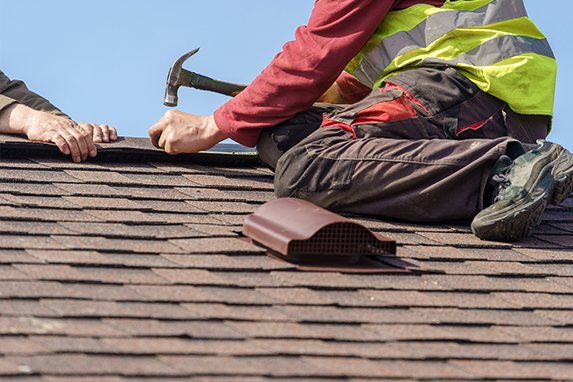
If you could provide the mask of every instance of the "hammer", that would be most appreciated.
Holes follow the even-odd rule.
[[[237,84],[219,81],[184,69],[182,67],[183,63],[190,57],[199,51],[199,47],[181,56],[172,64],[167,77],[164,105],[173,107],[177,105],[178,101],[177,92],[180,86],[190,87],[202,90],[206,90],[234,97],[247,87],[244,85]]]

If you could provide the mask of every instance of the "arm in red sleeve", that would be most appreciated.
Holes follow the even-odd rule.
[[[349,61],[359,52],[378,26],[383,18],[400,0],[317,0],[307,25],[297,28],[294,40],[284,45],[283,49],[262,72],[243,92],[220,107],[214,114],[215,121],[220,131],[230,138],[247,146],[255,146],[262,128],[273,126],[308,108],[333,84]]]

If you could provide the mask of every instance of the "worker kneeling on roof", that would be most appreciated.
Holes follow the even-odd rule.
[[[538,224],[547,204],[559,205],[573,189],[573,156],[560,145],[543,140],[550,130],[556,75],[556,62],[548,42],[528,17],[522,0],[465,0],[451,1],[429,0],[317,0],[307,26],[297,28],[294,40],[284,45],[283,50],[243,92],[220,107],[209,117],[197,116],[173,110],[166,113],[149,131],[152,143],[170,153],[193,152],[207,149],[228,137],[246,146],[257,146],[261,160],[275,170],[275,190],[278,197],[298,197],[330,210],[382,216],[420,222],[432,222],[456,219],[472,219],[472,230],[478,237],[488,240],[518,240],[529,235]]]

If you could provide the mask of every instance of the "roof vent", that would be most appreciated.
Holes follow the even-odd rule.
[[[256,244],[266,249],[270,256],[298,265],[301,270],[331,270],[353,272],[405,272],[405,270],[383,263],[376,256],[392,256],[396,254],[396,242],[372,232],[367,228],[348,219],[303,200],[292,198],[280,198],[265,203],[253,214],[245,218],[242,232]]]

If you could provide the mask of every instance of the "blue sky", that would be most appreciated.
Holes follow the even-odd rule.
[[[95,2],[72,0],[0,0],[0,68],[11,78],[24,80],[32,90],[44,96],[77,121],[105,123],[115,126],[121,136],[148,137],[147,130],[169,109],[162,104],[168,69],[175,59],[194,48],[201,47],[201,51],[184,63],[186,69],[221,80],[249,84],[279,51],[284,43],[293,39],[295,28],[308,20],[314,0],[271,1],[267,0],[219,0],[203,1],[99,0]],[[554,123],[549,139],[573,151],[573,132],[568,119],[568,89],[573,88],[573,54],[570,49],[572,37],[570,16],[573,12],[573,0],[525,0],[529,15],[547,36],[555,52],[559,66]],[[181,87],[179,91],[179,110],[201,115],[209,115],[227,100],[226,96]]]

